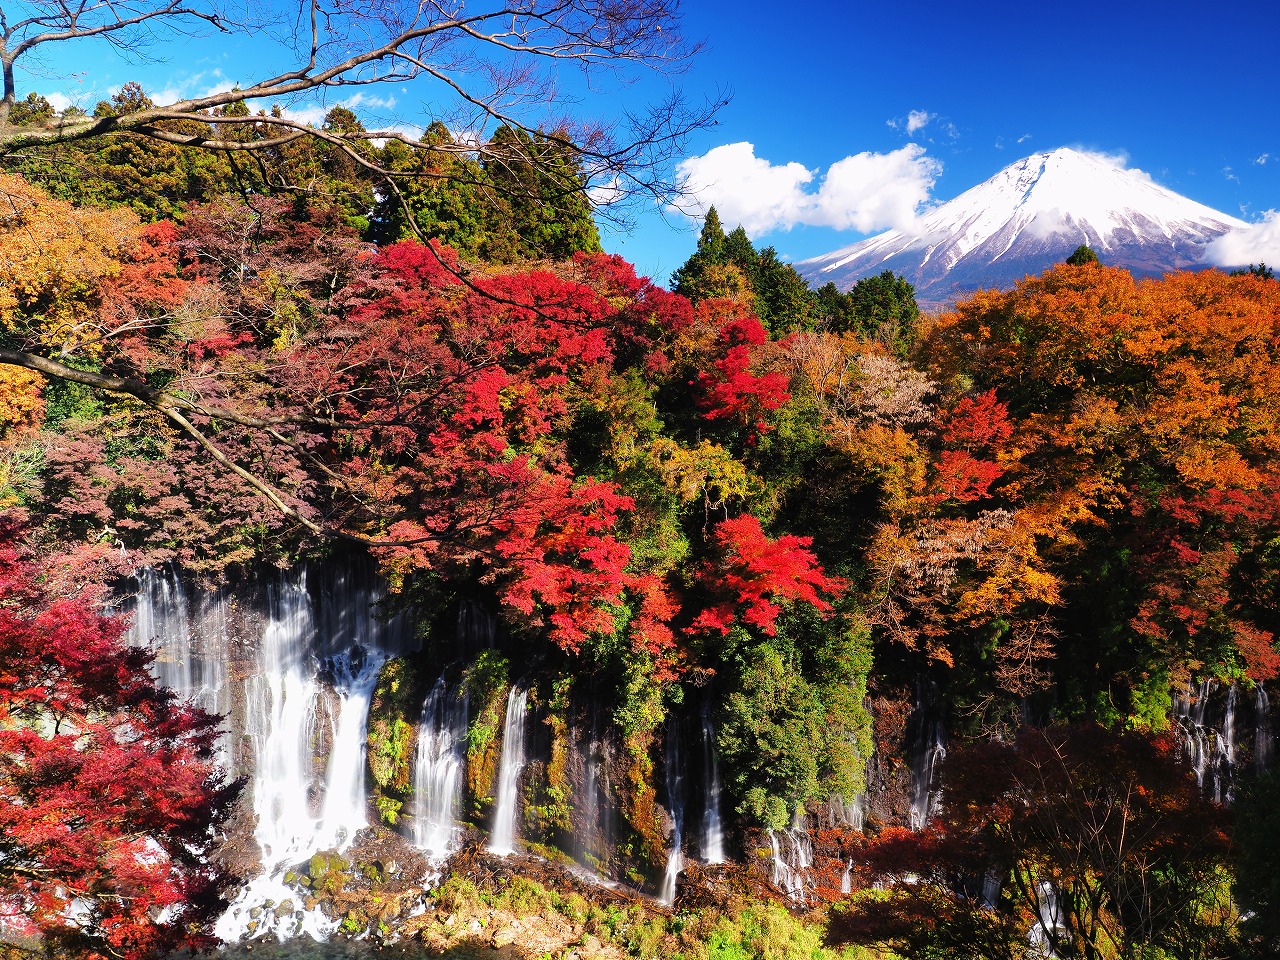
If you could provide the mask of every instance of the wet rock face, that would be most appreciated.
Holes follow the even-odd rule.
[[[870,710],[873,720],[874,752],[868,762],[865,824],[867,829],[876,832],[886,826],[910,827],[910,813],[915,785],[909,759],[913,748],[910,733],[914,706],[908,690],[882,696],[872,699]]]

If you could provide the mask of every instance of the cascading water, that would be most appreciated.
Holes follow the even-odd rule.
[[[367,726],[369,705],[385,655],[357,647],[346,653],[327,658],[326,668],[338,705],[337,717],[332,723],[332,743],[324,781],[324,798],[319,829],[312,842],[316,849],[345,849],[353,840],[358,831],[368,826],[368,794],[365,786]]]
[[[812,842],[803,824],[798,817],[790,829],[778,831],[771,829],[767,830],[772,856],[772,881],[776,887],[786,893],[793,902],[802,903],[806,898],[809,879],[808,875],[813,863]]]
[[[459,604],[455,635],[456,649],[456,657],[469,663],[481,651],[493,649],[497,638],[498,628],[497,619],[493,612],[474,600],[464,598]]]
[[[150,646],[156,654],[152,670],[159,682],[184,698],[201,702],[210,693],[210,685],[205,682],[201,663],[195,652],[188,599],[182,581],[167,569],[164,573],[148,568],[137,572],[136,578],[138,582],[130,640],[135,646]]]
[[[983,905],[990,908],[994,908],[998,905],[1002,886],[1001,876],[995,870],[989,870],[983,875],[981,899]]]
[[[858,794],[851,800],[846,800],[841,794],[831,793],[828,798],[827,806],[831,828],[842,827],[847,827],[860,832],[864,829],[868,800],[866,794]]]
[[[1257,773],[1263,773],[1269,769],[1274,744],[1268,694],[1262,685],[1258,684],[1255,689],[1255,726],[1254,763]]]
[[[1232,684],[1229,689],[1224,712],[1222,728],[1216,739],[1217,753],[1213,769],[1213,794],[1215,802],[1231,803],[1234,797],[1233,785],[1235,761],[1235,720],[1238,692],[1236,685]]]
[[[1050,958],[1056,957],[1053,944],[1068,935],[1065,910],[1058,889],[1049,881],[1039,881],[1035,886],[1036,918],[1027,934],[1034,955]]]
[[[912,792],[910,814],[910,826],[912,830],[920,830],[926,825],[933,811],[937,795],[935,784],[937,765],[946,755],[944,726],[934,704],[936,696],[927,694],[925,686],[922,682],[918,687],[916,707],[911,721],[914,733],[908,759],[912,780]]]
[[[195,616],[180,576],[170,567],[162,571],[143,569],[136,574],[137,583],[129,641],[132,645],[150,648],[155,654],[153,673],[162,685],[210,712],[228,716],[232,708],[227,666],[231,657],[224,598],[218,592],[205,596],[195,605],[199,612]],[[219,743],[219,760],[230,773],[235,773],[229,733],[225,728]]]
[[[615,792],[612,788],[610,766],[612,746],[604,733],[610,721],[607,712],[599,702],[592,702],[587,709],[587,722],[575,728],[570,740],[570,766],[577,774],[575,778],[573,832],[573,852],[575,857],[587,870],[586,876],[596,882],[603,880],[610,871],[609,861],[615,853],[616,825]]]
[[[412,833],[414,844],[435,859],[443,859],[451,853],[458,831],[456,813],[461,797],[468,715],[468,703],[466,697],[449,688],[443,675],[432,688],[423,706],[418,735],[413,784],[415,811],[412,823]]]
[[[378,595],[376,588],[339,575],[320,589],[311,589],[305,569],[282,577],[268,588],[267,619],[257,649],[257,661],[245,688],[245,731],[255,757],[252,797],[256,823],[254,834],[261,851],[261,874],[244,888],[214,929],[221,939],[231,941],[273,933],[281,939],[304,933],[323,940],[338,924],[318,909],[264,909],[262,904],[293,904],[294,892],[283,880],[289,868],[326,849],[344,850],[369,823],[365,755],[369,704],[381,665],[405,645],[402,624],[378,622],[371,611]]]
[[[673,719],[668,722],[666,737],[665,782],[667,797],[667,807],[672,823],[672,837],[665,871],[659,893],[659,902],[668,905],[674,903],[678,877],[683,867],[684,792],[684,775],[680,753],[680,734],[678,724]]]
[[[711,721],[709,707],[704,705],[702,712],[702,735],[705,793],[701,848],[704,861],[713,865],[725,863],[724,837],[720,808],[721,786],[719,776],[714,731]]]
[[[1203,680],[1198,687],[1188,682],[1186,693],[1175,697],[1173,711],[1178,721],[1177,728],[1181,733],[1184,754],[1194,772],[1199,786],[1203,789],[1210,762],[1210,732],[1206,725],[1207,711],[1214,684],[1209,680]]]
[[[524,741],[528,690],[513,685],[508,697],[499,769],[496,802],[489,851],[497,856],[507,856],[515,852],[516,822],[519,805],[519,778],[524,765]]]

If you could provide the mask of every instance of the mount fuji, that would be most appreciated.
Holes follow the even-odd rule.
[[[831,282],[846,290],[859,279],[891,269],[915,285],[919,304],[925,307],[942,307],[976,288],[1006,288],[1029,274],[1037,274],[1070,255],[1081,243],[1091,246],[1104,264],[1123,267],[1139,275],[1156,275],[1173,270],[1202,266],[1206,244],[1227,233],[1247,226],[1244,222],[1186,198],[1153,182],[1148,175],[1107,156],[1063,148],[1021,159],[983,183],[920,216],[910,231],[892,230],[825,255],[795,263],[796,270],[815,287]]]

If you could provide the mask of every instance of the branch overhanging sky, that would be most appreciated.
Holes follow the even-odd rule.
[[[977,5],[941,3],[896,4],[701,0],[684,4],[686,33],[707,43],[688,71],[675,77],[643,75],[632,85],[599,93],[582,87],[579,109],[599,117],[664,97],[674,83],[694,101],[727,89],[733,98],[716,125],[695,136],[677,170],[694,195],[679,207],[638,209],[630,228],[605,228],[605,248],[622,254],[662,284],[693,250],[702,211],[714,202],[728,229],[741,222],[759,246],[773,245],[785,259],[822,254],[888,228],[907,226],[919,211],[957,195],[1028,154],[1068,145],[1119,157],[1163,185],[1215,209],[1259,225],[1253,238],[1260,259],[1280,264],[1280,204],[1280,129],[1269,106],[1275,91],[1269,4],[1248,2],[1209,7],[1181,0],[1155,6],[1084,1],[1066,8],[1000,0]],[[154,61],[123,61],[104,45],[87,41],[53,54],[27,82],[61,107],[73,102],[88,109],[131,79],[141,81],[157,102],[252,80],[265,64],[260,40],[208,37],[153,46]],[[344,99],[371,126],[421,130],[431,120],[431,106],[409,87],[374,87]],[[290,109],[318,122],[326,108],[299,103]],[[561,83],[573,90],[578,78],[566,69]]]

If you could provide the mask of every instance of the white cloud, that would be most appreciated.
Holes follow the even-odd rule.
[[[1205,259],[1211,264],[1224,267],[1239,267],[1264,262],[1280,265],[1280,211],[1268,210],[1261,220],[1230,232],[1211,242],[1206,248]]]
[[[1266,165],[1271,158],[1269,153],[1264,152],[1253,161],[1257,165]]]
[[[756,235],[802,222],[799,213],[805,202],[804,186],[811,182],[814,174],[795,161],[780,167],[754,155],[754,145],[746,141],[715,147],[706,154],[681,161],[677,167],[677,176],[687,199],[677,206],[694,219],[701,219],[710,206],[716,206],[723,222],[732,226],[740,223],[749,233]]]
[[[76,104],[71,98],[62,93],[55,92],[47,95],[45,98],[56,111],[61,112]]]
[[[153,91],[147,90],[148,95],[155,104],[172,104],[186,99],[212,95],[229,89],[234,84],[219,68],[188,74],[179,74],[169,78],[167,87]]]
[[[908,115],[906,126],[906,131],[908,135],[912,135],[925,127],[936,115],[923,110],[913,110]]]
[[[897,117],[886,120],[886,125],[892,129],[902,131],[909,135],[913,135],[924,128],[933,120],[937,118],[937,114],[921,109],[909,111],[906,118]]]
[[[614,176],[607,181],[589,186],[587,190],[587,194],[593,205],[599,207],[607,206],[625,198],[625,193],[620,176]]]
[[[1032,135],[1028,133],[1025,133],[1017,138],[1016,143],[1020,144],[1030,139],[1031,139]]]
[[[342,106],[354,112],[367,128],[383,131],[399,131],[415,138],[421,135],[423,128],[411,125],[395,123],[387,124],[377,122],[376,113],[372,119],[368,115],[370,110],[389,110],[395,107],[396,101],[394,97],[379,97],[357,92],[355,95],[335,103],[313,103],[305,105],[292,105],[282,107],[282,112],[286,118],[299,123],[320,127],[330,110],[337,106]]]
[[[699,222],[713,204],[727,227],[741,224],[752,237],[800,225],[821,226],[866,232],[889,228],[910,229],[919,208],[929,200],[931,190],[942,166],[924,153],[924,148],[914,143],[885,154],[863,152],[834,162],[813,191],[815,172],[794,161],[780,166],[755,155],[752,143],[741,142],[713,148],[707,154],[682,161],[676,171],[688,198],[676,208]]]
[[[863,233],[888,227],[906,229],[913,223],[918,209],[927,202],[934,183],[942,168],[939,162],[925,155],[925,149],[913,143],[887,154],[860,153],[833,163],[822,182],[812,213],[814,218],[805,222],[842,229],[853,229]]]
[[[1225,166],[1221,171],[1225,179],[1239,183],[1241,182],[1239,177],[1234,172],[1231,166]]]
[[[314,104],[301,107],[282,107],[281,113],[288,119],[294,122],[319,128],[332,106]]]

